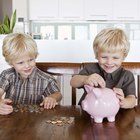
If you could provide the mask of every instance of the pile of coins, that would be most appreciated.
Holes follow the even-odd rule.
[[[14,112],[32,112],[41,113],[44,109],[44,108],[37,105],[33,105],[21,104],[16,104],[18,105],[14,105],[13,108]]]
[[[69,124],[73,124],[74,122],[74,117],[62,117],[58,118],[54,118],[50,120],[47,120],[46,123],[47,123],[59,126],[63,126]]]

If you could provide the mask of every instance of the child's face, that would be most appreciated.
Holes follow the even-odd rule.
[[[35,58],[31,58],[28,54],[23,54],[25,55],[19,55],[21,56],[16,59],[17,60],[12,61],[12,65],[15,69],[21,76],[23,79],[27,78],[32,72],[36,64],[35,62]]]
[[[118,69],[121,65],[124,59],[123,54],[122,52],[117,52],[113,53],[107,52],[99,52],[97,58],[99,64],[102,69],[104,69],[104,71],[108,72],[106,73],[111,73]]]

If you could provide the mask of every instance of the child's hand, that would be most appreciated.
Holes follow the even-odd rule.
[[[46,97],[42,100],[44,101],[40,104],[40,106],[44,106],[45,109],[50,109],[54,108],[57,104],[56,99],[52,97]]]
[[[9,114],[13,112],[13,108],[10,104],[13,102],[9,99],[0,99],[0,113],[1,115],[5,115]]]
[[[133,108],[134,107],[136,103],[136,99],[134,95],[129,95],[126,97],[125,97],[122,89],[118,88],[113,88],[113,89],[116,94],[116,95],[120,101],[120,107],[123,108]]]
[[[125,99],[124,94],[122,89],[118,88],[113,88],[113,90],[116,94],[117,97],[120,101],[120,105],[122,108],[125,104]]]
[[[84,84],[88,84],[88,85],[97,87],[98,86],[103,87],[101,88],[105,87],[106,84],[104,80],[100,75],[95,73],[96,74],[93,74],[87,77],[85,81],[84,80]]]

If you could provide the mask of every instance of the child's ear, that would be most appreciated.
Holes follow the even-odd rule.
[[[11,61],[7,63],[10,64],[8,65],[13,66],[12,62]]]
[[[12,68],[13,66],[11,63],[8,63]]]

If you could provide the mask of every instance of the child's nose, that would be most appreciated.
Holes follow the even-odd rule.
[[[29,67],[30,63],[29,65],[29,62],[26,62],[25,65],[25,67]]]
[[[112,63],[112,59],[110,58],[107,59],[107,64],[111,64]]]

